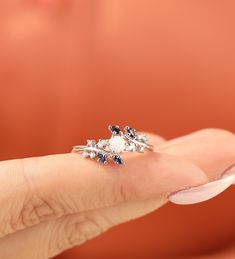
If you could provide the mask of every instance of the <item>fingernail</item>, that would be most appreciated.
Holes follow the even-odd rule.
[[[233,184],[235,184],[235,165],[234,165],[228,169],[223,173],[222,178],[227,178],[225,177],[233,176],[234,180],[233,178]]]
[[[206,201],[213,198],[221,193],[233,184],[235,183],[235,166],[225,171],[227,172],[222,175],[221,179],[211,182],[197,187],[194,187],[174,193],[169,196],[169,199],[172,203],[184,205],[200,203],[201,202]]]

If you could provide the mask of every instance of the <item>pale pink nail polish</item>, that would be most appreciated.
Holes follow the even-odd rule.
[[[234,165],[228,169],[223,173],[222,178],[227,178],[225,177],[233,176],[234,178],[233,184],[235,184],[235,165]]]
[[[225,173],[221,179],[212,182],[196,187],[191,188],[174,193],[169,196],[169,200],[174,203],[183,205],[199,203],[210,199],[216,196],[221,193],[233,184],[235,180],[235,168],[233,168],[233,175],[232,173],[228,174],[230,170],[229,170]]]

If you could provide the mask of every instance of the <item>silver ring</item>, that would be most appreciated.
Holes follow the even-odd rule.
[[[149,151],[153,151],[153,145],[148,144],[148,139],[146,135],[136,132],[136,130],[128,126],[125,127],[123,132],[118,125],[110,125],[108,128],[111,132],[112,135],[110,139],[99,139],[98,143],[94,140],[87,140],[87,145],[78,145],[74,146],[71,152],[76,153],[81,153],[84,158],[92,158],[90,159],[98,158],[97,161],[103,164],[107,164],[109,158],[115,163],[119,165],[123,165],[124,161],[121,156],[122,153],[131,152],[136,152],[143,153],[148,150]]]

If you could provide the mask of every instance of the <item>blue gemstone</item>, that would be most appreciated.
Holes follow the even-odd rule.
[[[113,157],[113,161],[117,164],[120,165],[124,164],[124,162],[122,158],[118,155],[116,155]]]
[[[132,138],[135,138],[136,134],[135,135],[135,130],[133,128],[127,127],[126,126],[126,131],[128,135]]]
[[[106,155],[101,153],[98,153],[98,161],[102,163],[106,163],[107,162]]]
[[[117,126],[110,126],[109,128],[112,133],[112,134],[117,135],[119,135],[121,131],[119,127]]]

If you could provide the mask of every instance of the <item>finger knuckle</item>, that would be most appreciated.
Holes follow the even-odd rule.
[[[61,209],[58,209],[58,203],[53,200],[49,198],[47,199],[42,198],[36,194],[34,194],[34,195],[30,197],[26,197],[19,214],[18,221],[22,224],[24,228],[36,225],[48,219],[56,218],[61,217],[62,213]]]
[[[36,225],[48,219],[57,218],[62,216],[65,212],[62,202],[59,202],[58,199],[55,199],[51,196],[46,196],[40,193],[36,187],[31,177],[31,173],[28,168],[23,159],[21,161],[20,159],[22,176],[24,179],[25,191],[19,201],[17,208],[11,216],[9,223],[11,231],[12,232]]]
[[[89,240],[103,233],[106,229],[103,228],[102,224],[97,220],[84,214],[79,214],[81,215],[73,215],[69,216],[65,219],[59,224],[57,224],[57,228],[55,232],[54,230],[55,235],[56,236],[51,239],[50,249],[48,250],[57,250],[61,251],[67,249],[76,245],[80,245]]]
[[[89,218],[85,218],[87,219],[82,223],[78,224],[75,224],[73,229],[70,232],[69,238],[70,242],[71,245],[75,245],[82,241],[83,242],[85,242],[100,234],[104,232],[104,231],[101,225],[97,222],[96,221]]]

